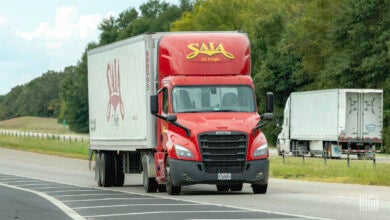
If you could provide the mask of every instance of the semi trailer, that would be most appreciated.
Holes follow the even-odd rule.
[[[278,135],[277,144],[278,155],[291,153],[295,155],[309,154],[313,156],[318,155],[329,157],[340,157],[344,154],[355,154],[361,159],[366,157],[372,158],[374,153],[381,151],[382,147],[383,111],[383,91],[378,89],[332,89],[328,90],[323,90],[299,92],[293,92],[287,100],[284,110],[284,115],[281,133]]]
[[[125,174],[142,173],[145,192],[167,191],[171,195],[180,194],[182,186],[194,184],[215,184],[218,191],[241,191],[244,183],[250,183],[254,193],[266,193],[269,173],[269,152],[266,138],[260,128],[273,118],[273,93],[266,93],[266,110],[263,114],[258,113],[254,87],[251,77],[251,62],[249,41],[246,34],[238,32],[177,32],[175,33],[147,33],[90,50],[87,54],[88,60],[89,125],[90,135],[90,159],[95,155],[95,180],[99,186],[123,186]]]

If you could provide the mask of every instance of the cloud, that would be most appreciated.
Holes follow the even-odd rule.
[[[65,42],[74,40],[78,41],[82,40],[83,42],[93,40],[98,34],[98,30],[97,25],[102,21],[102,17],[100,14],[80,16],[75,6],[63,6],[57,9],[56,14],[55,24],[51,25],[45,22],[40,23],[37,28],[33,31],[29,32],[25,32],[17,30],[16,33],[19,37],[30,42],[34,40],[36,41],[40,41],[45,44],[47,49],[58,49],[62,47]]]
[[[0,14],[0,27],[5,26],[6,22],[6,17],[5,16],[1,16]]]

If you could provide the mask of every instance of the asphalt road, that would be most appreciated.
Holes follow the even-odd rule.
[[[181,196],[169,196],[165,193],[144,194],[141,175],[126,175],[125,187],[109,188],[104,189],[98,188],[93,180],[93,172],[88,170],[88,165],[87,161],[64,158],[10,150],[0,148],[0,208],[0,219],[17,219],[13,216],[23,219],[24,215],[15,216],[16,210],[33,210],[31,216],[35,213],[41,213],[41,208],[46,208],[46,214],[58,215],[59,217],[42,216],[38,219],[60,219],[69,216],[75,219],[313,219],[317,218],[338,219],[387,219],[390,214],[390,187],[368,186],[345,184],[336,184],[270,179],[268,194],[263,195],[252,195],[249,185],[245,185],[242,192],[221,193],[216,191],[215,186],[209,185],[197,185],[184,187]],[[47,205],[39,205],[44,204],[46,199]]]

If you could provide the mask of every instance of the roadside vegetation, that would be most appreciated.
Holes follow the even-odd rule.
[[[302,162],[302,158],[298,157],[286,157],[284,164],[282,157],[275,156],[270,158],[270,176],[276,178],[301,180],[325,182],[357,184],[390,186],[390,163],[376,163],[375,168],[372,160],[351,160],[348,168],[346,159],[334,159],[325,161],[321,158],[305,158],[304,163]]]
[[[77,134],[77,133],[69,129],[69,126],[58,123],[57,124],[57,119],[53,118],[39,117],[34,117],[30,116],[28,117],[23,117],[13,118],[8,120],[0,121],[0,129],[24,131],[35,132],[54,134]]]
[[[81,159],[88,159],[89,142],[72,142],[55,139],[47,138],[26,137],[22,137],[8,136],[0,135],[0,146],[6,148],[12,149],[39,153],[67,157]]]

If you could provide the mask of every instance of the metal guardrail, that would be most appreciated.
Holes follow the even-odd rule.
[[[0,135],[8,136],[23,137],[28,137],[40,139],[47,139],[70,142],[89,142],[89,137],[85,136],[75,135],[53,134],[49,133],[44,133],[36,132],[24,131],[14,130],[0,129]]]

